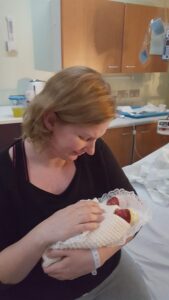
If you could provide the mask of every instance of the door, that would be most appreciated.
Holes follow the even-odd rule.
[[[115,157],[119,163],[121,167],[128,165],[132,163],[133,149],[133,128],[130,126],[131,127],[111,128],[107,130],[107,131],[102,138],[109,147],[113,153]]]
[[[134,147],[133,162],[134,162],[144,157],[163,146],[168,143],[169,143],[169,136],[168,136],[157,134],[157,124],[156,122],[154,123],[141,125],[137,125],[136,127],[136,131]]]

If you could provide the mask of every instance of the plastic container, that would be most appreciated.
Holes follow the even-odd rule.
[[[42,91],[45,85],[45,81],[40,80],[36,79],[37,80],[33,80],[29,81],[27,88],[25,92],[26,97],[28,102],[32,101],[34,97]]]
[[[157,19],[152,19],[150,22],[150,27],[155,34],[158,35],[163,34],[165,31],[164,24],[161,18],[155,18]]]
[[[10,100],[10,103],[12,107],[12,112],[14,117],[22,117],[25,109],[26,107],[26,99],[25,95],[10,95],[8,99]]]

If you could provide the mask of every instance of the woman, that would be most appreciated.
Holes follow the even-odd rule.
[[[60,240],[64,240],[82,231],[95,229],[103,219],[103,212],[96,203],[91,204],[87,199],[100,196],[104,193],[117,188],[133,189],[108,148],[100,138],[105,133],[110,121],[114,116],[114,104],[109,86],[98,72],[85,67],[71,67],[60,72],[49,79],[43,91],[35,97],[28,107],[23,118],[23,137],[0,155],[0,161],[1,167],[0,178],[0,263],[1,299],[15,300],[54,299],[70,300],[77,299],[126,299],[126,291],[128,300],[149,299],[144,283],[137,272],[134,264],[125,254],[121,256],[120,247],[104,247],[96,250],[101,265],[95,277],[91,273],[96,268],[91,250],[47,250],[48,257],[62,257],[62,260],[47,267],[42,267],[41,257],[45,250],[53,243]]]

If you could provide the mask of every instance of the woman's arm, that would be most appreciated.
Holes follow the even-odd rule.
[[[20,240],[14,244],[6,248],[0,252],[0,282],[6,284],[15,284],[23,280],[36,264],[40,258],[42,253],[45,248],[45,242],[40,238],[40,233],[37,228],[35,228]]]
[[[49,276],[59,280],[71,280],[82,276],[91,273],[95,270],[95,266],[91,250],[86,249],[80,250],[72,249],[74,250],[57,250],[51,249],[46,253],[48,257],[53,258],[58,258],[62,257],[63,258],[55,263],[54,263],[47,267],[43,267],[44,272],[49,275]],[[122,247],[117,247],[105,247],[99,248],[97,249],[100,257],[101,266],[102,265]]]
[[[63,241],[70,237],[80,233],[87,230],[91,230],[95,229],[99,226],[99,222],[103,219],[102,215],[103,211],[96,203],[83,200],[73,205],[71,205],[55,213],[37,226],[19,241],[11,245],[0,252],[0,282],[7,284],[15,284],[23,280],[29,273],[36,264],[41,257],[46,248],[53,243],[60,240]]]
[[[63,258],[55,263],[54,263],[47,267],[43,267],[44,272],[49,276],[59,280],[71,280],[82,276],[91,273],[95,270],[95,265],[93,257],[91,250],[86,249],[80,250],[82,249],[75,250],[77,249],[69,250],[71,249],[65,250],[61,250],[49,249],[46,253],[47,256],[51,258]],[[111,257],[119,250],[125,245],[119,245],[121,246],[102,247],[97,249],[97,250],[99,254],[100,262],[100,266],[101,266]],[[131,236],[130,238],[128,238],[125,244],[130,241],[132,238]]]
[[[99,249],[99,248],[97,249],[99,253],[101,265],[102,265],[112,256],[124,246],[134,238],[132,235],[131,237],[127,238],[126,242],[122,245],[107,247],[103,247]]]

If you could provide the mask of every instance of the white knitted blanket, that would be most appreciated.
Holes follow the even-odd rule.
[[[77,235],[62,242],[61,241],[57,242],[49,247],[52,249],[92,249],[101,247],[105,246],[118,245],[124,244],[128,237],[134,235],[147,220],[147,212],[143,206],[143,204],[133,192],[127,192],[123,190],[115,190],[115,191],[105,194],[98,201],[95,197],[92,201],[97,201],[104,210],[104,219],[98,228],[92,231],[83,232],[82,234]],[[118,208],[132,208],[132,210],[137,212],[139,216],[137,224],[134,224],[132,227],[126,220],[113,213]],[[106,201],[115,195],[118,196],[119,202],[120,202],[119,206],[115,205],[106,205]],[[47,266],[54,262],[58,260],[48,258],[44,253],[43,258],[43,266]]]

